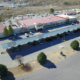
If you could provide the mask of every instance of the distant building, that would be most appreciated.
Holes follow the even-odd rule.
[[[76,13],[76,11],[68,11],[63,13],[65,15],[75,15]]]
[[[63,15],[59,15],[57,16],[63,17],[69,19],[70,23],[75,22],[76,22],[77,19],[75,18],[77,17],[65,15],[61,14]]]

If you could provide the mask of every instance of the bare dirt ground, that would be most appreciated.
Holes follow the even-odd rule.
[[[37,62],[37,60],[33,60],[33,61],[26,63],[26,67],[23,67],[23,65],[17,66],[19,67],[8,68],[8,71],[12,73],[13,75],[12,76],[9,74],[8,73],[7,78],[11,78],[9,77],[15,76],[13,77],[21,76],[22,75],[31,73],[39,70],[44,68],[46,67],[44,67]],[[50,62],[47,66],[47,67],[51,65],[52,62],[54,64],[59,62],[77,53],[79,51],[76,51],[70,48],[72,47],[68,46],[66,47],[61,49],[57,51],[47,54],[47,60],[51,61]],[[62,51],[65,56],[63,56],[59,53]]]
[[[18,15],[24,15],[34,13],[32,14],[40,13],[44,14],[45,13],[50,13],[50,8],[54,8],[54,11],[59,11],[73,9],[80,8],[80,6],[78,5],[73,5],[69,6],[71,5],[67,5],[63,6],[65,5],[59,6],[61,5],[56,5],[48,4],[50,5],[38,6],[26,6],[14,8],[8,8],[0,9],[0,16],[3,17],[4,21],[6,19],[8,19],[13,16],[16,17]]]

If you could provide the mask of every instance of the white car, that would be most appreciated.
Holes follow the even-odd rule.
[[[30,35],[33,35],[32,31],[31,33],[30,31]]]
[[[26,37],[30,37],[29,36],[26,32],[25,35]]]

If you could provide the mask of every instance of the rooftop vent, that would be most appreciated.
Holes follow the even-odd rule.
[[[34,21],[34,26],[36,24]]]

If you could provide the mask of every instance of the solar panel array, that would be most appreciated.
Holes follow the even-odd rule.
[[[65,32],[66,31],[75,29],[80,28],[80,26],[78,25],[74,25],[72,26],[64,27],[57,29],[51,30],[50,32],[46,33],[38,34],[31,37],[30,37],[23,39],[19,40],[6,43],[2,44],[1,45],[3,49],[5,49],[16,46],[22,44],[34,41],[34,40],[38,40],[42,38],[51,37],[49,36],[55,35],[59,33]]]

